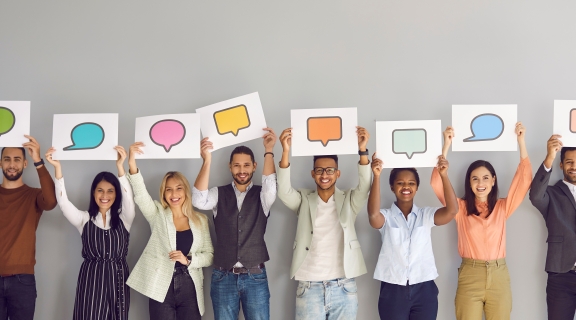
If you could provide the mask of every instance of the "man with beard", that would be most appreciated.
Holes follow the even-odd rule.
[[[545,269],[548,274],[546,293],[547,293],[548,320],[573,320],[576,310],[576,173],[576,147],[562,147],[561,136],[553,134],[547,143],[547,154],[542,166],[538,170],[532,182],[529,196],[532,203],[542,214],[548,229],[548,248]],[[561,151],[560,169],[563,171],[564,179],[553,185],[548,185],[554,160],[558,151]]]
[[[23,144],[23,148],[15,147],[6,147],[1,150],[1,166],[4,178],[0,187],[0,319],[33,319],[34,315],[36,295],[36,289],[34,273],[35,257],[36,231],[43,210],[52,210],[56,205],[55,185],[40,156],[40,147],[37,141],[31,136],[26,136],[30,141]],[[40,181],[41,188],[32,188],[23,183],[22,174],[27,165],[25,149],[27,149],[37,170]]]
[[[296,190],[291,187],[289,155],[292,133],[291,128],[284,130],[280,137],[283,150],[278,173],[278,196],[287,207],[297,213],[298,219],[290,276],[299,282],[296,294],[296,319],[356,319],[358,306],[357,289],[354,278],[367,272],[355,229],[356,217],[367,201],[370,185],[371,171],[366,146],[370,135],[363,127],[357,127],[358,144],[360,159],[358,167],[359,183],[355,189],[342,191],[335,186],[340,174],[337,155],[314,156],[314,164],[311,175],[317,185],[316,190],[302,189]]]
[[[245,319],[256,320],[270,320],[269,300],[270,294],[264,262],[268,261],[269,257],[264,237],[270,209],[276,198],[276,176],[273,158],[273,150],[277,137],[271,128],[263,128],[267,132],[263,137],[263,143],[265,148],[262,186],[254,185],[251,179],[257,167],[252,150],[244,146],[235,147],[230,156],[229,168],[233,179],[231,184],[208,189],[212,143],[205,137],[201,142],[201,153],[203,164],[194,185],[192,204],[200,209],[213,211],[215,230],[217,239],[214,252],[214,266],[210,293],[216,320],[237,320],[241,303]]]

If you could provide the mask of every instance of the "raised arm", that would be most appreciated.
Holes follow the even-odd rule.
[[[359,153],[367,153],[360,155],[359,166],[359,182],[356,188],[351,191],[350,203],[352,211],[357,215],[361,209],[366,204],[370,187],[370,169],[368,166],[370,163],[368,156],[366,147],[370,136],[368,131],[365,128],[357,126],[357,133]]]
[[[56,183],[55,184],[55,191],[58,204],[66,219],[82,234],[84,225],[90,218],[88,212],[77,209],[68,199],[61,167],[60,161],[52,159],[52,154],[57,150],[53,147],[49,149],[45,155],[47,162],[53,165],[55,170]]]
[[[432,172],[431,180],[430,183],[433,190],[439,200],[443,206],[447,205],[444,192],[444,186],[442,178],[439,173],[438,168],[439,167],[435,167]],[[455,136],[454,127],[448,126],[443,133],[444,141],[442,151],[442,157],[447,160],[447,154],[452,142],[452,140]]]
[[[134,195],[134,202],[137,204],[146,220],[150,223],[159,212],[154,201],[151,197],[147,190],[142,176],[136,164],[135,155],[144,153],[140,148],[145,145],[141,142],[136,142],[130,146],[129,153],[129,171],[130,173],[127,178],[132,188]]]
[[[130,231],[131,225],[134,219],[135,215],[135,208],[134,195],[130,184],[126,176],[123,164],[127,157],[127,153],[122,146],[117,146],[113,149],[117,150],[118,156],[116,164],[118,171],[118,178],[121,186],[122,198],[122,210],[121,215],[122,215],[124,224],[127,231]]]
[[[529,198],[531,202],[542,214],[546,219],[548,209],[549,197],[546,191],[548,186],[551,174],[553,163],[558,151],[562,150],[563,144],[559,139],[561,136],[556,134],[551,136],[547,142],[547,154],[543,163],[539,168],[531,184],[531,190],[530,188]]]
[[[369,222],[372,227],[376,229],[381,229],[384,225],[385,221],[385,217],[380,211],[380,177],[382,169],[383,161],[377,158],[375,152],[372,157],[372,165],[371,165],[374,176],[372,183],[368,200],[368,207],[367,207]]]
[[[287,128],[280,134],[280,140],[283,150],[281,159],[279,163],[278,178],[278,196],[287,207],[298,214],[298,210],[302,200],[302,194],[293,188],[292,188],[290,180],[290,169],[289,156],[291,144],[292,128]]]
[[[516,132],[520,151],[521,160],[513,179],[507,195],[505,208],[507,217],[511,216],[524,199],[530,187],[532,180],[532,168],[528,156],[524,140],[525,136],[525,129],[521,122],[516,123],[515,134]]]
[[[445,157],[441,155],[438,158],[438,163],[436,168],[439,176],[440,176],[443,188],[443,194],[445,203],[445,207],[439,209],[435,212],[434,219],[434,224],[437,226],[446,224],[450,222],[455,217],[458,212],[459,208],[457,198],[450,181],[448,175],[448,170],[449,164]]]
[[[36,199],[36,206],[41,209],[46,211],[54,209],[57,204],[54,181],[53,181],[44,165],[40,165],[36,167],[39,177],[40,184],[41,188],[41,193],[39,193]],[[39,162],[42,160],[40,156],[40,146],[36,139],[28,135],[24,136],[29,139],[29,142],[23,144],[23,147],[28,150],[28,152],[32,159],[34,163]]]
[[[276,172],[274,161],[274,156],[273,152],[274,148],[277,138],[275,133],[272,128],[265,128],[263,129],[268,132],[263,136],[263,142],[265,149],[264,160],[263,175],[267,176],[272,174]]]
[[[199,173],[195,181],[194,186],[197,190],[201,191],[208,190],[209,183],[209,179],[211,160],[211,151],[213,148],[212,142],[210,142],[208,137],[206,137],[201,140],[201,156],[203,160],[203,163]]]

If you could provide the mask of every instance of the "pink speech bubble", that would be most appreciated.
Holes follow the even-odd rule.
[[[149,135],[152,142],[158,145],[163,147],[167,153],[170,152],[171,148],[176,145],[183,141],[186,135],[186,128],[180,121],[172,119],[165,119],[154,123],[150,129]]]

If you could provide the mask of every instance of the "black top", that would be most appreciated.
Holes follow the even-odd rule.
[[[177,231],[176,234],[176,250],[178,250],[182,252],[184,256],[188,256],[189,253],[193,242],[193,235],[190,228],[187,230],[181,231]],[[175,268],[179,267],[186,266],[177,261],[175,265]]]

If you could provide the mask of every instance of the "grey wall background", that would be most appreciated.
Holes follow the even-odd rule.
[[[32,134],[40,140],[43,153],[51,144],[53,113],[120,112],[120,143],[126,147],[133,142],[135,117],[155,114],[193,112],[196,108],[259,90],[268,124],[279,132],[289,125],[290,108],[359,107],[359,123],[374,133],[374,120],[412,120],[441,119],[444,127],[451,122],[451,104],[480,104],[503,103],[518,104],[519,116],[527,128],[527,142],[534,171],[545,157],[545,142],[552,133],[553,99],[576,99],[575,1],[547,0],[396,1],[388,0],[324,1],[142,1],[0,0],[0,100],[32,100]],[[81,238],[58,209],[43,214],[38,231],[36,272],[38,289],[36,319],[70,319],[81,258]],[[546,319],[544,258],[547,232],[542,218],[526,199],[509,221],[507,259],[511,273],[514,304],[512,319]],[[266,237],[272,259],[268,265],[272,319],[293,319],[296,282],[288,278],[297,217],[278,201],[274,204]],[[440,290],[438,319],[454,319],[453,305],[459,262],[455,222],[433,230],[434,251],[440,276],[437,281]],[[357,319],[377,319],[378,282],[371,278],[381,243],[378,232],[370,228],[365,210],[361,211],[356,225],[369,273],[358,278],[360,312]],[[463,177],[468,164],[481,157],[494,163],[504,197],[519,160],[518,152],[450,153],[450,175],[458,195],[463,196]],[[80,208],[87,208],[90,182],[98,171],[115,169],[113,161],[65,161],[63,168],[71,200]],[[151,194],[156,198],[160,181],[166,170],[181,170],[193,182],[202,160],[141,160],[139,164]],[[132,228],[128,262],[133,268],[149,237],[149,225],[138,212]],[[231,148],[217,151],[211,174],[211,187],[232,181],[225,163]],[[314,187],[309,175],[311,158],[293,158],[293,186]],[[356,156],[342,156],[340,188],[353,188],[357,181]],[[439,204],[428,184],[430,168],[419,169],[423,182],[415,201],[419,206]],[[130,319],[147,319],[147,298],[133,291]],[[210,269],[206,269],[206,319],[213,319],[209,294]],[[30,167],[25,174],[25,183],[38,187],[37,175]],[[390,206],[393,194],[385,186],[382,191],[383,205]],[[262,162],[262,141],[249,142]],[[374,134],[368,148],[375,151]],[[555,169],[554,181],[560,178],[559,169]],[[280,144],[275,149],[279,161]]]

